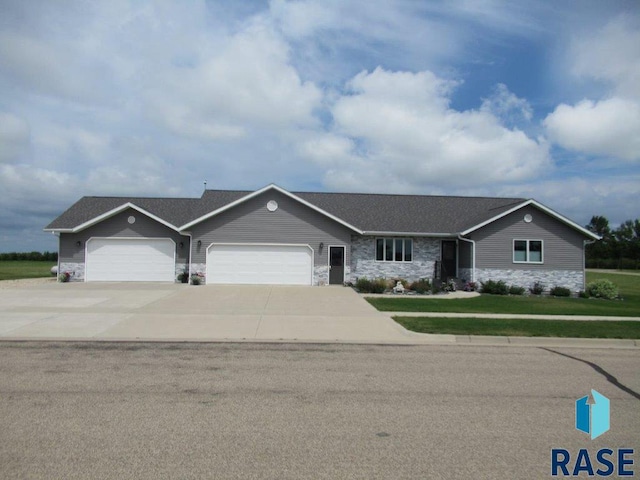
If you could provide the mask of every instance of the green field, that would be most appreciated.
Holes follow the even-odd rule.
[[[0,261],[0,280],[8,280],[30,278],[51,277],[50,269],[55,265],[55,262],[39,261]]]
[[[609,273],[587,272],[587,282],[600,278],[606,278],[614,282],[619,288],[623,300],[610,300],[571,298],[559,298],[544,296],[510,296],[488,295],[465,299],[444,299],[430,298],[422,299],[397,297],[385,298],[366,298],[373,306],[382,311],[413,312],[433,312],[529,314],[566,315],[630,316],[640,316],[640,276]]]
[[[630,321],[566,321],[523,319],[450,318],[404,317],[394,317],[395,320],[409,330],[422,333],[465,335],[512,336],[539,337],[603,338],[618,339],[640,339],[640,322]]]

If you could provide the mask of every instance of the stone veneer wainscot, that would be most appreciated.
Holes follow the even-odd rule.
[[[413,262],[390,262],[376,261],[376,237],[370,236],[352,236],[351,243],[351,266],[349,278],[351,282],[355,282],[358,278],[365,277],[371,279],[380,277],[387,278],[403,278],[411,282],[423,278],[433,279],[435,262],[440,259],[441,243],[439,239],[419,237],[413,237]]]

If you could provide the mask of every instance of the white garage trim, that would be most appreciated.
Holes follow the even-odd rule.
[[[175,282],[175,270],[176,244],[173,239],[164,237],[91,237],[85,243],[85,282],[92,281],[138,281],[161,282]],[[99,253],[91,249],[96,245],[103,248],[104,252]]]
[[[206,284],[276,284],[313,285],[314,252],[309,244],[255,243],[211,243],[206,250]],[[295,261],[287,264],[287,258],[291,259],[292,255],[296,256]],[[276,270],[272,269],[274,264],[280,267]],[[267,261],[270,256],[272,261]]]

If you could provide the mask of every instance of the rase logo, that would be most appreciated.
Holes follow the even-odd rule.
[[[560,448],[552,449],[551,462],[551,476],[577,477],[583,472],[590,476],[595,475],[605,477],[615,474],[620,477],[633,477],[634,473],[632,469],[634,450],[629,448],[621,448],[614,450],[607,448],[602,448],[597,451],[593,460],[587,448],[580,449],[577,455],[572,459],[571,454],[568,450]],[[607,432],[610,428],[610,403],[609,399],[595,390],[591,390],[592,402],[589,401],[589,395],[580,398],[575,401],[575,429],[590,435],[592,440]]]
[[[589,397],[588,395],[576,400],[575,405],[575,428],[590,435],[592,440],[605,433],[610,429],[610,403],[609,399],[595,390],[591,389],[591,394],[593,398],[593,404],[588,403]]]

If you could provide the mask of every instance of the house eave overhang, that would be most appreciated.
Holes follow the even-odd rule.
[[[128,209],[133,209],[167,227],[177,232],[181,231],[175,226],[159,217],[136,205],[130,202],[126,202],[126,203],[95,217],[83,223],[71,228],[54,228],[44,229],[44,231],[48,231],[56,233],[77,233],[120,213]]]
[[[569,219],[533,199],[530,199],[502,213],[476,225],[460,233],[461,236],[466,236],[479,229],[527,206],[531,205],[543,211],[556,219],[586,236],[594,240],[598,240],[602,238],[598,235],[577,224]]]
[[[427,237],[446,238],[450,238],[457,237],[458,233],[439,233],[417,232],[386,231],[363,231],[361,235],[370,236],[392,236],[415,237]]]
[[[188,229],[195,225],[220,214],[234,207],[260,195],[270,190],[274,190],[302,204],[344,226],[359,234],[363,233],[360,229],[339,218],[286,190],[274,184],[270,184],[221,207],[202,216],[180,227],[180,231]]]

